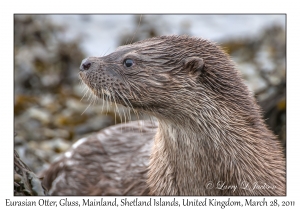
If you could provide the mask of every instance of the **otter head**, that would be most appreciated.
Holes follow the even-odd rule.
[[[119,47],[115,52],[103,57],[90,57],[83,60],[80,69],[80,75],[85,84],[91,89],[96,96],[103,98],[107,98],[118,103],[148,112],[158,117],[163,116],[171,116],[185,113],[190,116],[197,108],[208,108],[214,105],[216,99],[224,97],[227,93],[231,94],[243,89],[236,86],[240,79],[236,72],[227,55],[217,46],[208,41],[202,39],[185,36],[163,36],[145,40],[129,45]]]

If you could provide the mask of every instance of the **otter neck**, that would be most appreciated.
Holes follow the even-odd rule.
[[[155,195],[207,195],[211,192],[206,192],[205,183],[221,177],[215,173],[224,161],[221,157],[226,156],[223,151],[224,143],[232,144],[225,138],[227,130],[231,128],[227,125],[231,123],[230,114],[225,112],[233,112],[230,108],[221,110],[218,101],[214,101],[207,97],[200,95],[197,97],[186,92],[184,98],[174,97],[174,102],[169,105],[176,104],[171,109],[160,111],[160,114],[156,116],[159,122],[159,126],[155,138],[154,146],[151,155],[149,169],[149,177],[148,182],[151,193]],[[197,100],[205,97],[207,103]],[[200,94],[204,91],[196,91]],[[222,116],[219,120],[216,116]],[[181,108],[181,104],[186,106]]]
[[[203,129],[203,125],[196,124],[194,120],[185,120],[185,126],[179,125],[170,121],[159,120],[159,127],[155,139],[153,150],[151,155],[148,184],[153,195],[207,195],[205,183],[220,178],[216,173],[225,160],[220,157],[226,156],[222,149],[223,145],[226,140],[222,138],[223,133],[218,132],[226,129],[224,128],[215,128],[212,122],[209,126],[212,132],[208,132]],[[234,157],[234,153],[230,155]]]
[[[273,141],[273,136],[259,118],[256,119],[256,125],[252,125],[240,115],[233,115],[218,110],[219,113],[198,111],[198,116],[191,119],[186,119],[181,123],[177,123],[171,120],[159,119],[159,127],[155,137],[155,141],[150,160],[148,179],[148,184],[152,195],[158,195],[248,195],[272,194],[274,192],[263,189],[254,191],[244,190],[238,192],[231,189],[225,190],[217,189],[216,185],[224,183],[233,186],[240,186],[242,182],[253,184],[257,182],[282,187],[284,182],[281,178],[275,179],[274,176],[270,175],[270,171],[274,171],[274,163],[281,163],[281,153],[278,154],[278,146]],[[275,153],[274,157],[262,155],[267,150]],[[280,167],[280,178],[284,173],[283,167]],[[210,116],[222,116],[221,118],[209,117]],[[214,185],[212,190],[210,183]]]

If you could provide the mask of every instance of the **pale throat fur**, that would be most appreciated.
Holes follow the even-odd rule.
[[[106,99],[113,98],[116,102],[149,114],[158,118],[159,125],[151,155],[147,182],[150,189],[150,193],[154,195],[249,195],[271,195],[276,193],[269,189],[261,189],[254,192],[240,188],[234,192],[227,190],[207,189],[207,183],[211,182],[216,183],[220,181],[238,185],[242,182],[252,183],[257,182],[266,182],[277,187],[280,195],[285,194],[285,164],[281,148],[275,136],[268,129],[263,121],[261,111],[252,95],[244,84],[239,73],[227,54],[218,46],[206,40],[184,36],[164,36],[142,41],[126,46],[119,47],[114,53],[101,58],[91,57],[83,61],[82,66],[88,66],[87,70],[80,72],[81,78],[96,96]]]

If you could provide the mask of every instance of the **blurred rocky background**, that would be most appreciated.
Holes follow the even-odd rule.
[[[14,146],[23,162],[34,172],[38,174],[43,170],[61,154],[67,150],[75,141],[82,137],[114,124],[124,122],[124,118],[119,115],[113,106],[106,106],[102,108],[102,100],[94,101],[92,96],[86,93],[78,78],[78,70],[82,59],[88,56],[102,56],[113,51],[117,46],[155,36],[174,34],[186,34],[205,38],[218,43],[228,52],[236,63],[250,89],[253,93],[262,107],[266,121],[271,129],[276,133],[285,149],[286,135],[286,44],[285,15],[167,15],[26,15],[14,15],[14,123],[15,133]],[[124,107],[119,106],[117,110],[123,114]],[[136,115],[130,111],[132,119],[137,119]]]

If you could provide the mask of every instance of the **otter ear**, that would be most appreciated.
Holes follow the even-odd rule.
[[[190,57],[185,59],[184,60],[184,69],[186,69],[188,73],[190,73],[196,76],[200,76],[202,73],[204,69],[204,60],[202,58],[196,57]]]

